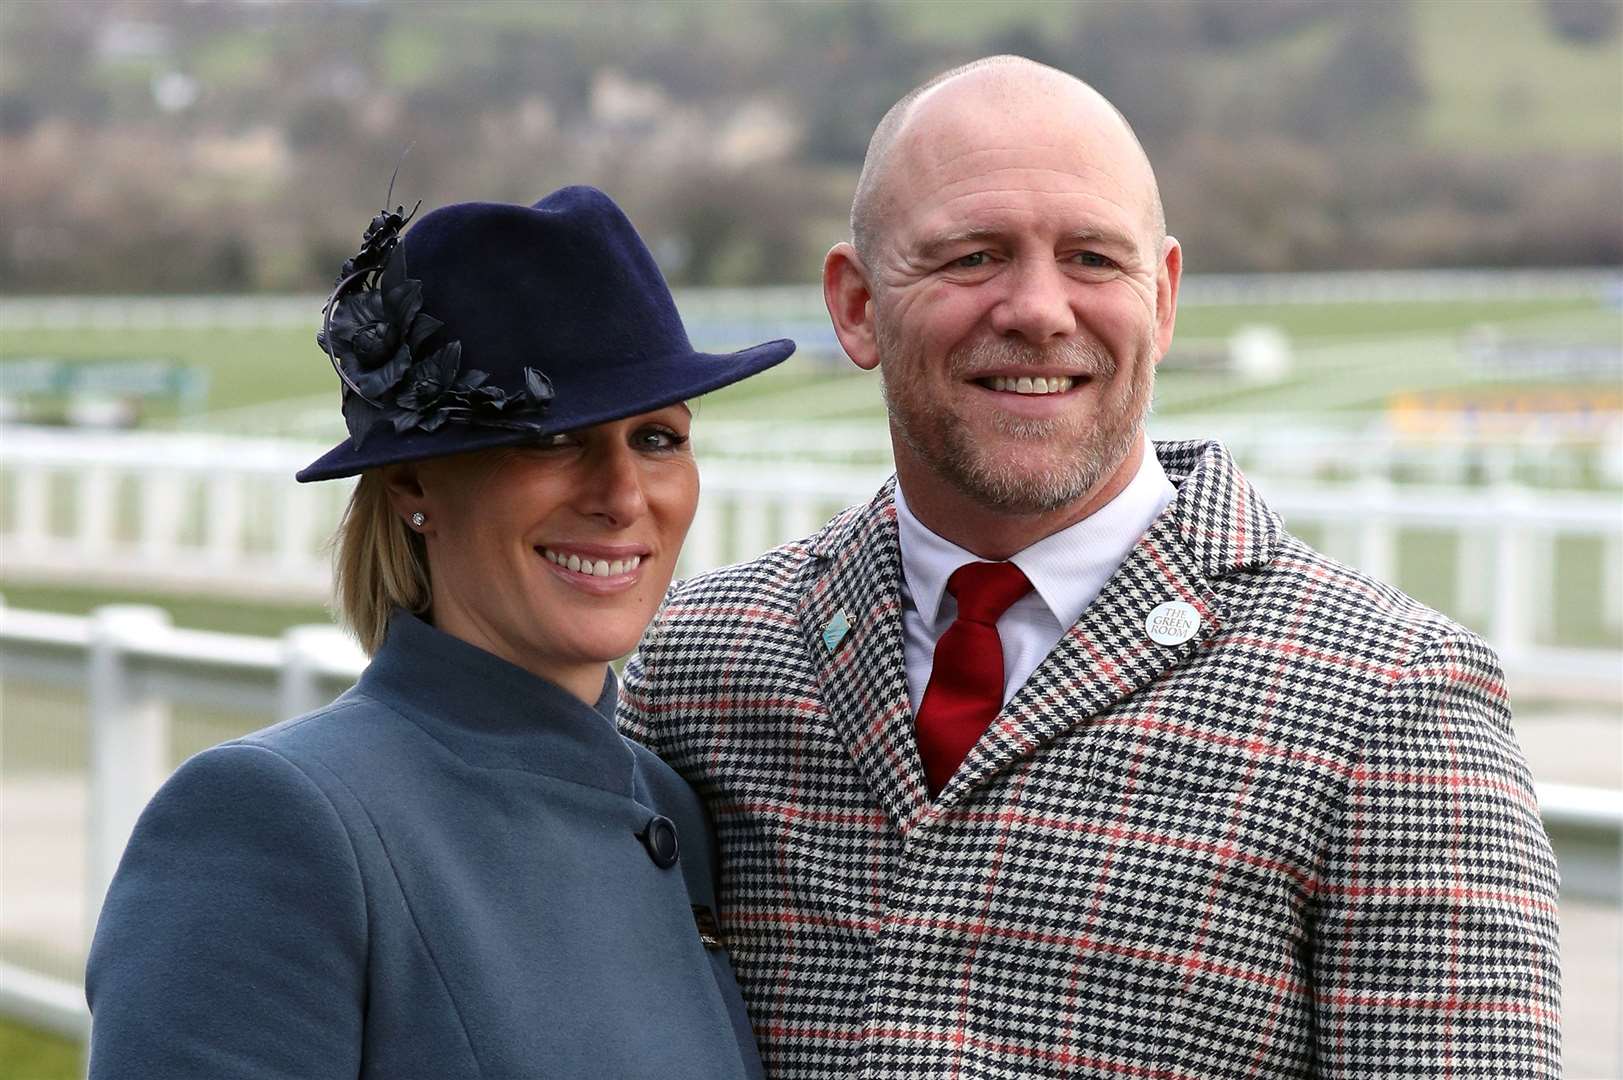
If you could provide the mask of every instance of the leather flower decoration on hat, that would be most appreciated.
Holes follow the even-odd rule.
[[[554,394],[548,378],[534,368],[524,368],[525,391],[511,395],[489,384],[487,372],[462,368],[461,341],[447,341],[432,350],[426,344],[444,324],[422,311],[422,282],[406,277],[404,251],[398,241],[399,230],[414,216],[399,208],[376,215],[363,236],[362,250],[346,261],[325,310],[326,320],[316,340],[327,352],[346,389],[343,412],[357,449],[373,429],[386,421],[397,433],[416,428],[430,433],[451,420],[517,430],[535,430]]]
[[[342,477],[386,464],[525,442],[667,406],[729,384],[779,363],[795,350],[786,338],[725,355],[694,351],[653,257],[619,207],[604,192],[569,186],[528,207],[493,203],[458,203],[429,213],[406,231],[417,210],[385,209],[371,220],[357,253],[345,261],[327,303],[317,340],[341,380],[342,411],[350,437],[297,475],[300,482]]]

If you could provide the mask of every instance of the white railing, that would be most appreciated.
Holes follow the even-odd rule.
[[[1404,415],[1402,429],[1384,414],[1364,413],[1338,418],[1319,413],[1157,414],[1149,425],[1159,439],[1219,439],[1247,474],[1271,483],[1313,484],[1386,479],[1459,486],[1522,484],[1545,488],[1609,486],[1623,492],[1623,412],[1591,412],[1578,417],[1567,414],[1521,414],[1497,429],[1487,420],[1473,425],[1456,413],[1414,411]],[[701,461],[766,462],[792,467],[808,464],[889,467],[892,461],[891,434],[882,419],[853,419],[804,424],[704,417],[694,425],[695,445]]]
[[[291,476],[327,448],[324,444],[179,433],[95,432],[13,426],[0,428],[0,543],[6,575],[14,580],[141,588],[198,590],[228,596],[322,603],[330,594],[330,562],[325,548],[350,490],[349,482],[297,485]],[[841,507],[871,494],[890,470],[884,464],[792,468],[715,462],[701,467],[704,495],[678,570],[685,575],[748,558],[783,540],[808,534]]]
[[[324,548],[349,490],[345,483],[298,485],[290,476],[324,449],[322,444],[169,433],[95,433],[0,427],[0,553],[11,581],[203,592],[224,597],[321,603],[330,597],[330,560]],[[1483,487],[1395,485],[1376,475],[1351,484],[1326,483],[1301,470],[1255,477],[1272,507],[1331,554],[1401,587],[1398,544],[1405,531],[1428,530],[1453,538],[1454,617],[1483,629],[1511,667],[1567,693],[1596,693],[1608,701],[1623,694],[1619,652],[1538,648],[1558,630],[1553,595],[1557,540],[1575,536],[1597,541],[1599,588],[1588,596],[1587,624],[1623,630],[1623,508],[1617,494],[1538,491],[1505,484]],[[890,469],[876,439],[866,462],[702,459],[703,498],[677,572],[682,576],[749,558],[780,542],[809,534],[841,507],[868,498]],[[1270,468],[1299,470],[1316,459],[1333,466],[1348,459],[1325,444],[1300,449],[1270,443]],[[1566,684],[1554,675],[1586,672],[1592,675]]]
[[[1179,306],[1219,306],[1243,304],[1292,304],[1488,302],[1571,299],[1581,298],[1617,302],[1623,289],[1623,270],[1616,268],[1578,268],[1570,269],[1530,269],[1390,270],[1188,275],[1179,294]]]
[[[0,509],[0,545],[6,574],[19,579],[147,588],[194,588],[238,596],[315,600],[326,597],[330,569],[321,547],[335,524],[349,489],[347,484],[297,485],[290,476],[320,454],[317,446],[283,441],[202,435],[101,432],[10,426],[0,429],[0,475],[4,480],[4,505]]]
[[[81,895],[54,897],[53,909],[78,907],[83,913],[77,929],[56,927],[66,950],[82,949],[93,927],[106,889],[139,812],[172,768],[170,726],[175,706],[229,707],[236,713],[270,720],[299,714],[325,703],[354,681],[366,662],[353,641],[331,626],[295,627],[278,640],[177,629],[158,608],[111,606],[86,618],[0,608],[0,660],[9,681],[84,690],[89,732],[84,769],[88,772]],[[89,1030],[80,990],[73,984],[10,965],[0,965],[0,1014],[80,1038]],[[1614,838],[1623,830],[1623,791],[1542,783],[1538,792],[1546,825],[1554,832],[1565,830]],[[28,934],[29,926],[8,925],[8,935]],[[26,887],[50,889],[54,886],[31,881]]]
[[[1586,299],[1616,302],[1623,293],[1623,272],[1615,268],[1576,269],[1364,271],[1239,274],[1191,274],[1184,279],[1179,298],[1182,306],[1287,304],[1449,302]],[[317,328],[323,295],[249,294],[226,296],[16,296],[0,298],[0,330],[287,328]],[[803,322],[827,324],[821,287],[807,284],[744,288],[695,288],[674,290],[677,303],[691,331],[696,324],[783,324]]]
[[[58,924],[55,931],[75,938],[66,948],[88,941],[106,889],[141,808],[172,769],[170,723],[175,705],[215,707],[270,720],[299,714],[324,704],[354,681],[366,661],[350,637],[331,626],[295,627],[279,640],[185,630],[171,626],[167,614],[156,608],[109,606],[87,618],[0,608],[0,662],[8,679],[84,691],[89,734],[85,768],[89,781],[85,797],[82,874],[67,873],[64,880],[82,882],[81,897],[56,895],[52,908],[79,907],[81,934]],[[89,1031],[81,989],[14,965],[0,965],[0,1013],[75,1038]],[[27,718],[12,717],[13,737]],[[30,928],[11,924],[6,930],[13,936]],[[8,821],[8,833],[21,827]]]

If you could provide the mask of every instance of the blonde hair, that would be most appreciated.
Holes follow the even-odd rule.
[[[368,655],[374,654],[383,642],[391,612],[398,607],[421,615],[429,610],[431,600],[430,577],[425,545],[421,536],[408,527],[391,505],[380,470],[363,471],[346,508],[334,538],[335,598],[339,620],[354,633]]]

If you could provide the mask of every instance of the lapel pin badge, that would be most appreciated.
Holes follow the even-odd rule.
[[[842,610],[836,612],[823,629],[822,634],[822,640],[827,650],[832,653],[846,636],[851,627],[849,616]]]
[[[1150,639],[1160,645],[1171,646],[1182,644],[1195,636],[1200,626],[1200,617],[1193,605],[1182,601],[1170,601],[1161,604],[1150,611],[1145,620],[1145,628]]]

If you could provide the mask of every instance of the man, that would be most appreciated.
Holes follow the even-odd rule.
[[[1217,444],[1147,444],[1142,427],[1157,364],[1173,335],[1182,254],[1164,227],[1153,171],[1123,117],[1085,84],[1029,61],[1002,56],[947,73],[899,102],[874,134],[852,209],[853,238],[826,257],[825,296],[841,342],[857,366],[881,371],[893,436],[897,479],[811,537],[674,588],[626,674],[622,720],[708,797],[723,851],[724,929],[771,1076],[798,1078],[1557,1076],[1556,874],[1492,652],[1470,633],[1390,588],[1325,559],[1288,534]]]

